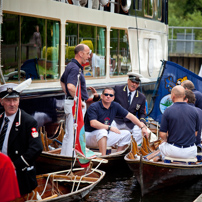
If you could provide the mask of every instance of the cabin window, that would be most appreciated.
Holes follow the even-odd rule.
[[[142,0],[134,0],[133,3],[135,6],[134,10],[135,9],[138,11],[142,11]]]
[[[4,21],[2,25],[2,40],[3,38],[2,47],[2,69],[4,76],[5,82],[12,82],[16,80],[23,80],[31,77],[32,79],[36,80],[59,79],[59,26],[59,22],[37,18],[31,17],[8,14],[4,13],[3,18]]]
[[[153,16],[153,0],[145,0],[144,11],[145,16]]]
[[[106,39],[105,34],[106,36],[106,29],[102,27],[87,25],[71,23],[67,22],[69,23],[66,23],[66,45],[65,64],[68,64],[74,57],[74,50],[75,46],[81,43],[88,45],[92,52],[89,61],[87,61],[87,63],[83,65],[84,69],[84,74],[86,78],[97,78],[102,77],[106,75],[106,70],[105,59],[106,51],[105,47]]]
[[[120,75],[126,75],[130,70],[131,72],[131,65],[129,49],[127,33],[126,34],[125,30],[111,29],[110,34],[110,56],[111,60],[110,61],[110,74],[111,76]]]
[[[162,18],[162,1],[160,0],[156,0],[157,2],[158,18],[158,20],[161,20]]]

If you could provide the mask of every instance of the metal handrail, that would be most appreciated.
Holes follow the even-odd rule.
[[[168,38],[169,46],[169,53],[179,53],[198,54],[202,54],[202,37],[201,38],[200,36],[202,36],[202,29],[201,27],[185,27],[169,26],[169,40]],[[178,31],[178,32],[175,30],[184,30],[184,32]],[[180,39],[179,37],[178,39],[180,33],[181,35]],[[197,40],[198,35],[200,38],[198,39]],[[200,35],[200,31],[201,29],[201,33]]]

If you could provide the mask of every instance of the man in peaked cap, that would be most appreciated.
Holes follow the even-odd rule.
[[[4,112],[0,116],[0,151],[10,157],[15,167],[21,196],[25,196],[37,187],[36,175],[36,171],[34,165],[36,159],[42,151],[43,149],[40,136],[37,131],[37,124],[36,120],[32,118],[32,116],[28,114],[24,111],[19,108],[20,93],[19,90],[15,90],[18,86],[17,84],[9,83],[0,86],[0,102],[4,109]]]
[[[146,128],[146,119],[145,121],[146,115],[146,106],[145,108],[146,98],[144,94],[143,94],[139,91],[137,89],[139,86],[141,81],[137,73],[130,72],[129,74],[128,72],[128,78],[127,85],[118,86],[118,85],[114,87],[115,93],[115,101],[117,102],[124,108],[137,117],[140,121],[144,123],[144,124]],[[135,139],[139,146],[142,142],[142,132],[140,128],[129,120],[129,119],[122,117],[115,117],[114,122],[111,124],[119,129],[126,129],[130,131]]]

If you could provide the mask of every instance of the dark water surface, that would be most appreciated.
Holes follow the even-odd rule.
[[[125,172],[117,169],[107,172],[104,178],[90,193],[87,199],[82,201],[89,202],[154,202],[193,202],[202,192],[202,179],[197,181],[177,186],[173,188],[166,189],[150,194],[141,197],[141,193],[139,185],[132,173],[129,169],[125,169]]]

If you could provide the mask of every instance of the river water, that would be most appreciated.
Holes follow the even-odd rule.
[[[164,189],[154,193],[146,195],[143,197],[141,197],[141,193],[139,185],[129,168],[124,171],[120,170],[116,170],[107,172],[104,178],[90,193],[87,199],[82,200],[85,202],[154,202],[193,202],[202,192],[202,179],[198,180],[197,182],[175,186],[174,188]]]

